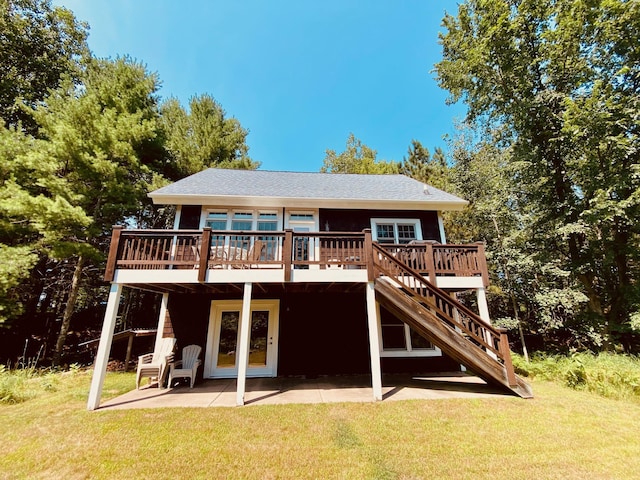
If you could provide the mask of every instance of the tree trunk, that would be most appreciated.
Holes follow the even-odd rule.
[[[74,311],[80,287],[80,282],[84,264],[84,258],[80,254],[75,268],[72,280],[71,287],[63,315],[61,328],[57,339],[55,352],[52,361],[53,366],[59,366],[62,356],[63,350],[70,324],[71,317]]]

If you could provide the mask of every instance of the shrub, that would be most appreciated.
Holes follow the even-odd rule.
[[[597,355],[586,353],[579,353],[569,356],[535,354],[528,364],[520,355],[514,355],[514,366],[517,373],[523,376],[548,380],[561,383],[573,389],[591,391],[608,398],[623,399],[631,399],[640,402],[640,358],[635,356],[609,353],[601,353]]]

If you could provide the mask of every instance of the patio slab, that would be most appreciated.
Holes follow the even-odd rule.
[[[298,403],[373,402],[373,395],[370,376],[331,376],[312,379],[296,378],[258,378],[246,380],[245,405],[260,405]],[[98,409],[103,410],[142,408],[183,407],[236,407],[236,379],[218,379],[201,381],[192,389],[186,386],[163,389],[151,386],[132,391],[103,403]],[[462,373],[456,372],[443,374],[434,374],[419,376],[397,375],[383,375],[383,401],[419,399],[477,398],[508,395],[502,391],[488,385],[480,378]]]

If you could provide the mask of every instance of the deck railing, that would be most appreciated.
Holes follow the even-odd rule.
[[[414,270],[434,281],[435,276],[477,276],[482,277],[484,286],[488,286],[489,282],[484,246],[482,242],[466,245],[441,244],[431,241],[425,241],[404,245],[380,245],[386,250],[390,252],[393,256],[407,265]]]
[[[292,269],[372,269],[372,238],[369,229],[359,233],[343,232],[241,231],[183,230],[127,230],[114,226],[105,276],[106,281],[113,281],[116,269],[198,269],[198,281],[205,281],[207,269],[243,269],[247,268],[280,269],[285,270],[285,281],[290,281]],[[434,280],[436,276],[481,276],[487,285],[488,278],[483,244],[461,245],[443,245],[426,242],[413,245],[381,245],[391,254],[414,270]]]

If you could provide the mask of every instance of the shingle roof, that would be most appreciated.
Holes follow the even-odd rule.
[[[460,208],[468,202],[455,196],[402,175],[375,175],[315,173],[249,170],[216,169],[211,168],[190,176],[150,193],[156,203],[168,203],[172,197],[257,197],[285,199],[297,199],[335,201],[390,202],[443,203]]]

